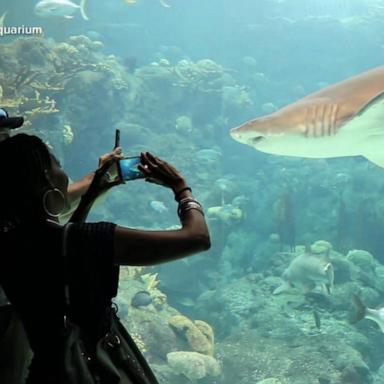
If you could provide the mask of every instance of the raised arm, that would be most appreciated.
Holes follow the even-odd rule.
[[[69,209],[60,216],[60,220],[64,222],[70,218],[79,206],[82,198],[88,190],[93,181],[95,176],[95,172],[91,172],[78,181],[69,184],[67,191],[68,200],[69,204]],[[99,159],[99,170],[106,164],[113,160],[117,160],[123,157],[121,147],[116,147],[112,152],[102,155]],[[76,212],[76,221],[85,221],[87,215],[90,208],[94,202],[93,199],[87,210],[82,208],[82,213]],[[96,196],[99,197],[100,193]]]
[[[169,164],[147,153],[141,155],[141,159],[142,165],[139,166],[140,170],[146,174],[148,181],[163,185],[172,189],[175,195],[175,199],[179,203],[178,212],[182,228],[178,230],[160,231],[154,231],[138,230],[117,226],[115,232],[115,248],[114,253],[115,259],[115,263],[121,265],[139,265],[143,266],[161,263],[181,258],[210,248],[210,237],[201,205],[192,197],[191,189],[187,185],[184,179],[178,171]]]

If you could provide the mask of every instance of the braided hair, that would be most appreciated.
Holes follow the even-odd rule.
[[[44,171],[51,168],[51,156],[47,147],[40,138],[36,136],[23,134],[18,134],[1,142],[0,143],[0,220],[9,220],[16,219],[24,221],[34,217],[40,213],[42,209],[42,198],[43,194],[50,186]]]

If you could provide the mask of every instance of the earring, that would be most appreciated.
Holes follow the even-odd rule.
[[[59,189],[56,188],[52,189],[46,190],[43,196],[43,208],[46,214],[52,217],[59,217],[63,210],[64,210],[65,204],[65,199],[64,195]],[[56,201],[54,200],[58,198],[62,199],[61,209],[57,212],[51,212],[48,207],[49,205],[49,201]],[[48,201],[48,206],[47,204]]]

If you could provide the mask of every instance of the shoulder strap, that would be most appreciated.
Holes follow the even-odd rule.
[[[68,280],[68,262],[69,264],[68,255],[67,243],[68,237],[68,233],[69,229],[72,224],[73,223],[68,223],[63,227],[62,242],[62,251],[63,263],[64,269],[63,267],[64,274],[64,289],[65,307],[65,311],[67,314],[70,304],[70,298]]]

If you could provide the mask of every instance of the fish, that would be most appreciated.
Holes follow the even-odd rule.
[[[352,156],[362,156],[380,167],[384,167],[384,124],[384,66],[379,66],[335,84],[328,86],[297,101],[273,113],[256,118],[230,130],[230,134],[233,139],[239,142],[253,147],[257,150],[270,154],[311,158],[326,158]]]
[[[128,5],[133,5],[137,3],[137,0],[122,0]],[[160,0],[160,4],[164,7],[168,8],[171,7],[165,0]]]
[[[282,276],[284,283],[275,289],[273,293],[275,295],[285,292],[289,292],[294,288],[298,288],[304,292],[302,293],[308,293],[320,285],[324,293],[330,294],[333,288],[334,282],[334,269],[332,264],[326,255],[320,255],[312,253],[310,247],[306,247],[306,250],[291,261],[290,265],[285,270]]]
[[[222,154],[221,150],[217,147],[213,147],[215,148],[210,148],[198,150],[195,154],[195,158],[200,161],[206,163],[213,163],[217,162],[222,158]]]
[[[356,309],[356,313],[354,315],[350,320],[350,324],[354,324],[361,320],[365,318],[374,321],[379,327],[382,332],[384,332],[384,306],[380,307],[376,309],[370,308],[366,306],[358,295],[354,293],[353,298],[353,303]]]
[[[154,200],[150,202],[150,207],[154,210],[159,213],[163,213],[168,211],[168,209],[162,201],[161,201]]]
[[[72,19],[74,13],[78,10],[80,10],[81,15],[84,20],[89,20],[89,19],[85,12],[85,8],[86,0],[81,0],[79,5],[69,0],[40,0],[35,6],[34,11],[37,16],[48,18],[53,17],[63,17],[68,19]]]
[[[8,12],[9,11],[5,11],[0,18],[0,28],[3,28],[4,26],[5,19]]]
[[[207,213],[207,217],[211,219],[216,219],[224,223],[231,223],[235,221],[239,221],[244,219],[245,215],[244,211],[240,208],[229,204],[225,204],[221,206],[213,206],[208,208]]]

